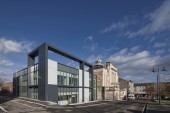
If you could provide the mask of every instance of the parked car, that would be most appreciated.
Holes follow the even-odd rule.
[[[128,94],[128,100],[135,100],[135,95],[133,94]]]
[[[164,100],[170,100],[170,96],[165,96]]]
[[[151,101],[157,102],[157,97],[153,96],[151,99]]]

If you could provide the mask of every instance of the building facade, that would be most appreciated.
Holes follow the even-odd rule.
[[[170,82],[160,82],[159,84],[152,82],[154,83],[135,83],[134,85],[135,93],[136,97],[143,98],[143,97],[146,98],[150,98],[154,96],[159,95],[163,98],[167,97],[165,96],[170,97],[170,89],[169,91],[170,87]]]
[[[97,84],[97,99],[100,100],[119,100],[119,92],[120,92],[118,75],[117,70],[117,69],[111,62],[107,62],[106,65],[103,65],[101,60],[99,58],[96,62],[96,63],[93,68],[93,72],[95,76],[96,74],[97,80],[96,78]]]
[[[136,96],[137,95],[146,95],[146,90],[145,92],[147,84],[145,83],[137,83],[133,86],[136,86],[134,88]]]
[[[93,74],[93,66],[85,61],[82,60],[74,56],[55,47],[47,43],[44,43],[34,50],[28,54],[28,67],[19,71],[15,73],[14,72],[13,83],[13,94],[16,96],[24,97],[29,98],[36,99],[44,101],[52,101],[57,103],[61,105],[67,105],[65,104],[76,103],[87,102],[92,101],[96,99],[96,78]],[[49,50],[61,55],[77,62],[80,64],[78,68],[71,67],[64,64],[59,63],[59,62],[48,59],[48,52]],[[35,57],[37,57],[38,55],[38,63],[35,64]],[[85,66],[89,68],[86,72],[85,70]]]
[[[134,94],[134,84],[131,80],[127,80],[120,78],[119,77],[120,89],[120,98],[123,99],[127,99],[127,95],[130,94]]]

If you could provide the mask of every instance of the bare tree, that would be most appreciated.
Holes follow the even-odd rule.
[[[0,87],[4,86],[3,85],[3,81],[4,82],[0,77]]]

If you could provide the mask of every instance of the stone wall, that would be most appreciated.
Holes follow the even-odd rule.
[[[106,93],[106,98],[104,99],[109,100],[113,100],[113,94],[114,96],[113,91],[111,91],[107,90]]]

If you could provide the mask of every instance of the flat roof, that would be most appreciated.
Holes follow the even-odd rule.
[[[40,46],[45,45],[47,46],[48,50],[50,50],[56,53],[68,58],[72,60],[76,61],[80,63],[84,63],[86,66],[93,67],[93,65],[75,56],[69,53],[54,46],[46,42],[42,44],[38,47],[29,53],[27,54],[31,56],[32,55],[33,55],[37,56],[38,54],[38,50]]]

